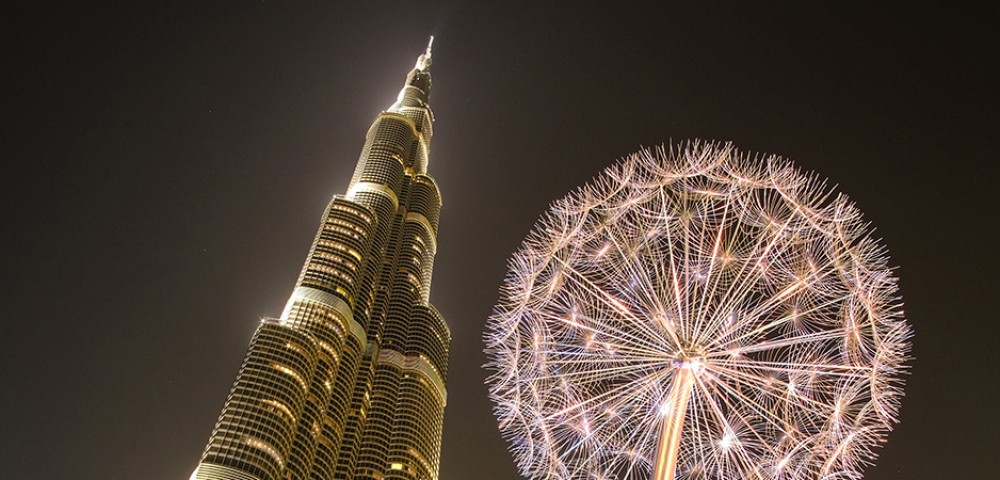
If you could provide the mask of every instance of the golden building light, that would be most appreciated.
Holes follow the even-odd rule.
[[[246,357],[192,480],[360,479],[434,480],[438,473],[450,333],[447,324],[429,300],[441,198],[436,182],[427,172],[433,117],[429,107],[431,43],[408,75],[397,100],[372,123],[346,195],[335,195],[327,208],[296,285],[280,318],[264,318],[253,336]]]

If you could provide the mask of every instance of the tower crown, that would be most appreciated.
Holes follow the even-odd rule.
[[[426,49],[424,53],[419,56],[416,64],[414,68],[423,71],[428,71],[432,63],[432,45],[435,37],[431,35]]]
[[[430,67],[432,63],[432,44],[435,37],[431,36],[426,49],[418,58],[414,67],[407,75],[406,82],[397,99],[389,111],[397,111],[403,107],[410,107],[427,108],[431,87],[431,83]]]

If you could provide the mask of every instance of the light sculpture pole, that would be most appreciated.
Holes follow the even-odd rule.
[[[551,207],[510,261],[510,268],[485,336],[491,374],[488,381],[498,420],[523,475],[537,479],[857,479],[896,420],[911,331],[905,321],[895,279],[885,252],[854,205],[815,176],[804,175],[788,162],[775,157],[752,157],[724,144],[692,143],[631,155]]]
[[[694,385],[694,374],[693,370],[697,366],[690,360],[684,359],[679,361],[674,374],[675,379],[669,395],[662,408],[663,420],[655,457],[653,471],[653,480],[673,479],[676,468],[678,452],[684,420],[684,416],[691,391]]]

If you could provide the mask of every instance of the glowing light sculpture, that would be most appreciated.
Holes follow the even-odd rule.
[[[805,175],[784,159],[743,154],[727,144],[696,142],[633,154],[550,207],[514,257],[485,336],[491,374],[488,381],[500,427],[523,475],[537,479],[856,479],[896,421],[911,334],[885,250],[853,204],[814,175]]]

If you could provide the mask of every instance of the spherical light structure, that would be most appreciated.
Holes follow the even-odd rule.
[[[514,256],[486,335],[490,391],[499,423],[523,475],[537,479],[857,479],[896,420],[911,332],[904,319],[896,282],[885,253],[850,200],[778,157],[750,157],[727,144],[695,143],[636,153],[606,170],[590,183],[553,204]]]

